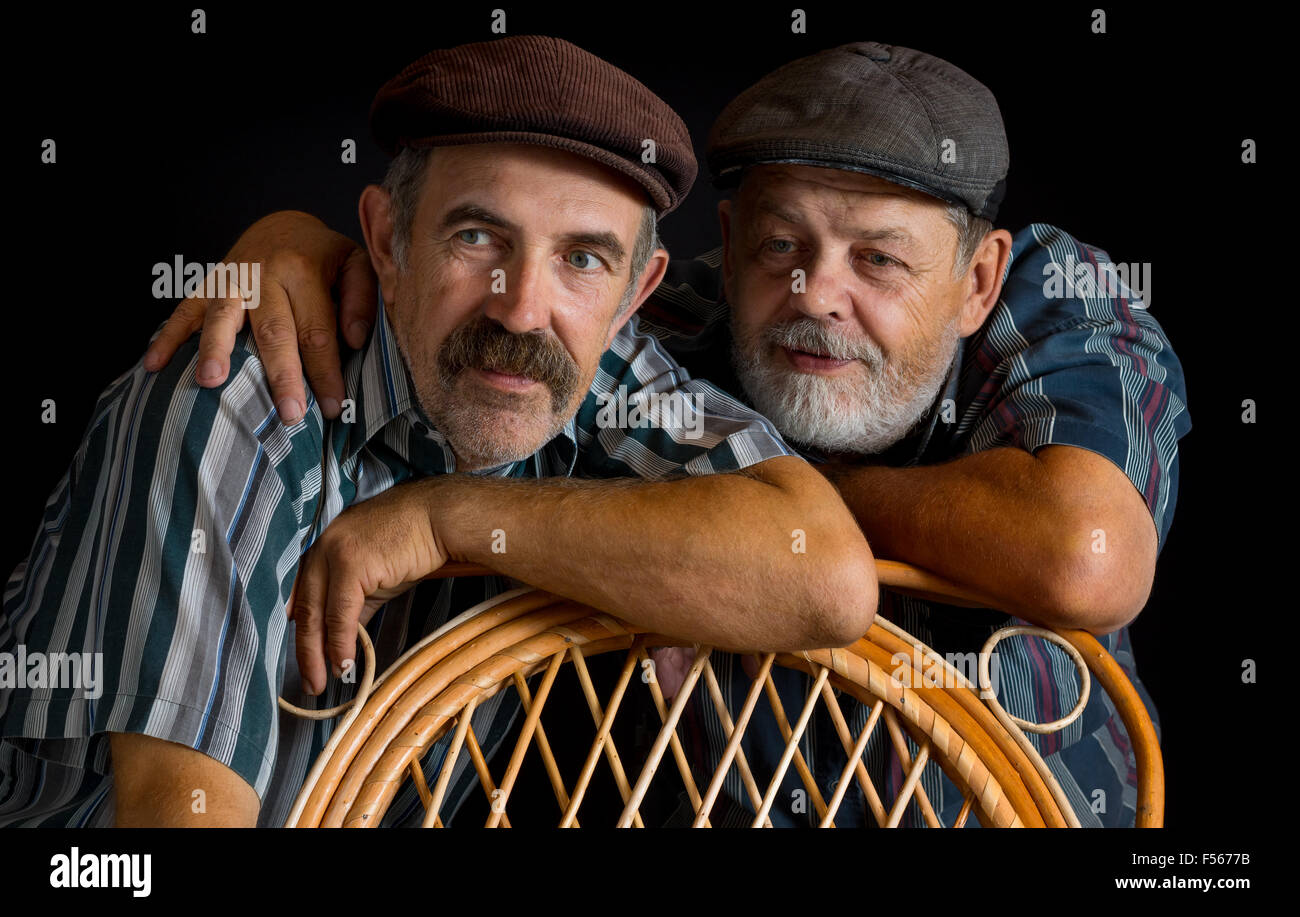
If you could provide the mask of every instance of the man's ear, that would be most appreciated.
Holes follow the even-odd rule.
[[[629,305],[617,314],[608,334],[605,349],[609,348],[618,332],[645,302],[664,277],[669,260],[669,254],[665,248],[658,248],[651,255],[637,282],[637,290]]]
[[[392,249],[393,229],[390,194],[378,185],[368,185],[362,192],[359,202],[359,216],[367,249],[375,272],[380,282],[383,298],[386,303],[394,303],[397,278],[397,268]]]
[[[982,326],[988,315],[997,303],[1001,293],[1003,278],[1012,247],[1012,236],[1007,230],[993,230],[987,234],[973,256],[964,281],[967,286],[967,293],[961,308],[959,320],[959,336],[964,338],[972,334]]]
[[[731,256],[730,234],[731,230],[731,220],[733,212],[731,200],[721,200],[718,206],[718,212],[722,243],[723,265],[723,296],[729,302],[731,301],[730,290],[733,267]]]

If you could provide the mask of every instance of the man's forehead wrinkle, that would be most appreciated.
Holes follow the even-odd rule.
[[[911,194],[902,188],[883,182],[877,187],[849,186],[785,175],[774,175],[755,182],[756,209],[784,217],[798,217],[800,207],[813,207],[826,211],[834,210],[845,211],[868,204],[879,206],[905,202],[912,199]]]
[[[554,214],[562,214],[581,224],[582,228],[573,227],[567,234],[582,232],[590,234],[609,234],[618,239],[618,226],[625,217],[621,202],[617,203],[606,199],[557,196],[550,199],[548,211]],[[641,215],[638,209],[637,216]]]
[[[756,206],[757,212],[770,214],[786,222],[798,224],[803,222],[803,216],[795,210],[781,204],[769,197],[764,197],[759,199]]]
[[[890,241],[913,245],[917,241],[915,236],[904,227],[892,225],[862,225],[859,216],[852,212],[855,208],[853,200],[840,199],[818,199],[804,203],[803,208],[823,214],[826,222],[840,234],[847,237],[876,241]],[[783,221],[796,225],[807,223],[806,215],[800,208],[769,197],[763,197],[755,204],[759,213],[768,213]],[[897,197],[886,192],[884,196]]]
[[[567,158],[558,162],[529,147],[507,146],[502,154],[468,156],[467,148],[448,148],[446,156],[432,160],[444,170],[428,185],[445,189],[444,202],[449,208],[442,224],[448,225],[452,218],[482,219],[483,223],[560,242],[583,242],[604,248],[621,263],[637,231],[635,222],[629,233],[620,233],[635,217],[638,222],[645,205],[637,197],[646,197],[638,190],[633,192],[602,172],[572,167]]]

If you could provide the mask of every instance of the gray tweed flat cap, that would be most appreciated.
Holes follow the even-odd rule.
[[[962,70],[936,57],[912,49],[861,41],[837,47],[795,61],[772,72],[734,99],[716,120],[708,140],[707,161],[714,184],[723,188],[735,185],[746,167],[763,163],[792,163],[865,172],[927,193],[949,203],[963,205],[973,214],[993,221],[1005,191],[1010,154],[1000,111],[991,91]]]

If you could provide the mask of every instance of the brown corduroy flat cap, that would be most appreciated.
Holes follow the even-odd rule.
[[[371,107],[371,128],[379,144],[392,155],[401,148],[500,142],[532,143],[571,152],[594,160],[632,178],[645,189],[662,217],[676,207],[692,186],[698,170],[688,129],[680,118],[662,99],[624,71],[562,39],[539,36],[516,36],[433,51],[409,65],[380,89]]]

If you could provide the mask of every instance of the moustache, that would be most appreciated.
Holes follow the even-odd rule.
[[[567,406],[579,382],[580,374],[576,363],[557,339],[542,332],[512,333],[497,322],[481,315],[453,330],[438,352],[438,371],[443,388],[449,391],[457,376],[467,368],[491,370],[499,373],[523,376],[546,385],[552,393],[553,412],[557,413]]]
[[[844,360],[861,360],[874,370],[883,363],[883,352],[871,341],[854,342],[830,331],[821,323],[809,317],[782,324],[769,326],[763,333],[763,340],[778,346]]]

